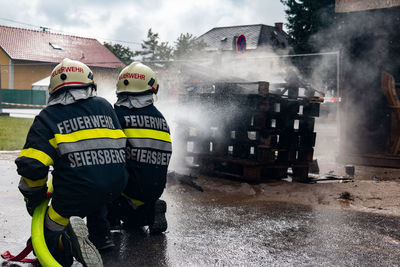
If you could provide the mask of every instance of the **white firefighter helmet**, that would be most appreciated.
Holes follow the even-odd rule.
[[[81,88],[85,88],[91,86],[96,88],[93,78],[93,73],[90,68],[81,62],[66,58],[54,68],[51,74],[49,89],[49,93],[52,94],[57,91],[64,88],[69,89]]]
[[[128,93],[136,95],[152,94],[151,93],[157,94],[159,86],[155,72],[149,67],[139,62],[133,62],[122,70],[119,75],[117,85],[117,94],[124,93]]]

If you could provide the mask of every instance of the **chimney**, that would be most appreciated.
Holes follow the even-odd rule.
[[[278,22],[276,23],[275,24],[275,28],[276,28],[280,31],[282,32],[283,30],[283,23],[279,22]]]

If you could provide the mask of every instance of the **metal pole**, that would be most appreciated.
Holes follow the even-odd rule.
[[[337,107],[337,135],[340,141],[341,135],[341,123],[340,106],[342,105],[341,100],[340,81],[340,51],[339,51],[337,52],[336,53],[336,60],[337,68],[336,66],[337,76],[336,74],[337,82],[337,96],[339,99]]]

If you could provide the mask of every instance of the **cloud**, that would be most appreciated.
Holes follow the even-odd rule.
[[[22,0],[16,1],[0,0],[1,8],[0,13],[0,24],[27,28],[32,28],[28,24],[48,27],[52,30],[75,35],[97,38],[101,41],[108,39],[123,40],[138,43],[128,45],[134,49],[140,49],[140,44],[146,37],[149,28],[158,33],[161,41],[168,41],[172,46],[181,33],[190,33],[198,37],[214,27],[262,23],[271,25],[275,22],[285,20],[283,5],[279,1],[251,0],[222,0],[218,1],[208,0],[199,1],[189,0],[172,0],[168,1],[154,0],[138,0],[134,1],[122,0],[102,0],[96,1],[92,0],[70,1],[30,0]],[[4,18],[26,23],[25,25],[3,20]]]

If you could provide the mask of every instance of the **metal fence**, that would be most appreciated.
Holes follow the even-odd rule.
[[[13,104],[26,105],[24,106],[37,105],[45,105],[46,103],[46,91],[38,90],[24,90],[4,89],[0,89],[0,98],[3,105],[3,107],[7,105],[8,106],[13,106]]]

